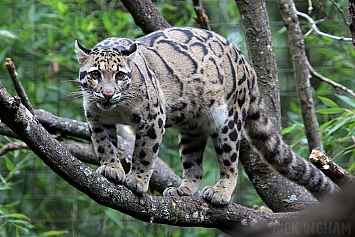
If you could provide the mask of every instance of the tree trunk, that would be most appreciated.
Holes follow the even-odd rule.
[[[264,101],[268,110],[268,114],[273,123],[280,133],[282,128],[281,120],[280,93],[276,60],[269,22],[268,12],[267,12],[265,0],[235,0],[240,14],[245,35],[249,58],[253,65],[258,77],[258,83],[260,91],[263,96]]]
[[[303,35],[301,29],[294,2],[291,0],[278,0],[279,5],[284,22],[287,28],[287,30],[292,58],[294,73],[301,110],[306,134],[308,141],[308,146],[310,151],[315,148],[322,150],[324,150],[322,142],[322,139],[318,123],[316,116],[314,103],[311,90],[310,80],[311,76],[308,67]]]

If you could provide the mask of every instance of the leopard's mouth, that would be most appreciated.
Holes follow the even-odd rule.
[[[104,111],[109,111],[116,107],[116,103],[112,103],[108,101],[104,101],[106,102],[98,102],[96,103],[99,108]]]

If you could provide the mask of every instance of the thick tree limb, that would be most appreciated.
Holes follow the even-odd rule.
[[[269,22],[269,19],[267,10],[265,0],[236,0],[236,4],[241,17],[242,24],[244,29],[249,58],[253,65],[258,77],[258,85],[266,106],[268,110],[268,114],[279,133],[281,134],[282,127],[281,120],[280,92],[278,78],[278,74],[276,60]]]
[[[42,126],[46,128],[46,130],[53,134],[57,134],[61,136],[70,136],[84,139],[90,141],[92,141],[91,140],[87,123],[66,118],[55,116],[48,112],[44,110],[35,110],[35,114],[36,118],[42,125]]]
[[[310,152],[314,148],[324,150],[318,123],[316,116],[314,103],[311,90],[310,79],[311,76],[307,64],[307,60],[302,32],[300,26],[296,8],[294,2],[291,0],[278,0],[279,5],[284,22],[287,28],[287,32],[289,40],[295,77],[295,80],[299,97],[301,110]]]
[[[308,209],[318,204],[317,199],[313,197],[307,189],[289,180],[276,172],[263,160],[255,154],[249,153],[252,149],[245,139],[242,141],[240,160],[246,173],[258,194],[271,210],[275,212],[298,211]]]
[[[225,207],[217,207],[213,206],[200,197],[179,197],[181,198],[152,196],[145,194],[140,196],[136,195],[122,185],[115,185],[102,176],[95,172],[73,156],[55,139],[47,132],[35,118],[20,102],[18,97],[10,97],[0,83],[0,100],[1,120],[5,123],[27,144],[30,149],[48,165],[51,169],[73,186],[90,197],[98,203],[114,209],[146,222],[170,224],[178,226],[198,226],[212,228],[216,227],[225,231],[230,231],[235,228],[239,228],[257,224],[272,224],[275,220],[279,221],[297,216],[297,213],[271,213],[252,210],[236,204],[231,204]]]
[[[287,220],[279,223],[271,228],[262,228],[256,227],[254,230],[250,229],[246,229],[242,231],[244,233],[239,233],[237,237],[271,237],[280,236],[295,237],[336,236],[353,236],[355,227],[355,207],[354,203],[355,195],[353,184],[349,184],[344,188],[343,192],[336,195],[323,202],[322,204],[310,210],[304,212],[299,216],[291,221]]]
[[[131,14],[134,19],[135,23],[142,29],[145,34],[147,34],[160,29],[167,28],[171,27],[171,26],[161,15],[157,10],[154,5],[150,0],[121,0],[121,1],[126,8]]]

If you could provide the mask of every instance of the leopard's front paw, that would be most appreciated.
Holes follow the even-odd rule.
[[[163,195],[164,196],[192,196],[194,195],[194,191],[188,187],[186,186],[181,186],[177,188],[175,187],[169,187],[164,190]]]
[[[125,186],[127,187],[134,192],[137,193],[141,194],[146,192],[148,189],[149,184],[149,180],[147,180],[147,181],[141,178],[139,178],[131,174],[127,174],[125,181]]]
[[[109,180],[117,184],[123,184],[123,183],[125,179],[125,173],[122,167],[122,166],[117,165],[114,164],[110,165],[103,165],[99,167],[96,171],[98,173],[102,175],[108,179]]]
[[[226,205],[230,202],[231,198],[231,194],[225,188],[217,187],[206,186],[202,191],[202,196],[206,199],[213,204],[218,205]]]

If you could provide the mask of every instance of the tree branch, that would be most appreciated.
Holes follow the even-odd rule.
[[[202,1],[197,0],[193,0],[193,4],[195,12],[197,16],[193,18],[195,19],[197,23],[199,23],[202,29],[211,30],[211,28],[209,24],[209,19],[205,11],[201,2]]]
[[[305,210],[317,205],[319,202],[307,189],[289,180],[278,173],[257,155],[249,153],[252,149],[244,138],[241,145],[241,153],[240,160],[247,175],[250,181],[259,195],[269,208],[274,212],[297,211]]]
[[[140,196],[133,193],[125,187],[121,185],[115,185],[88,167],[73,156],[55,139],[48,133],[28,110],[20,103],[20,99],[16,97],[11,97],[6,91],[0,83],[0,98],[1,120],[5,123],[27,144],[29,148],[51,168],[55,172],[73,186],[100,204],[114,209],[146,222],[169,224],[179,226],[197,226],[210,228],[215,227],[227,232],[235,229],[257,224],[270,225],[276,220],[282,221],[286,218],[292,218],[298,215],[297,213],[272,213],[257,211],[235,204],[231,204],[224,207],[217,207],[213,206],[200,197],[170,197],[152,196],[145,194]]]
[[[291,0],[278,0],[279,5],[284,22],[287,28],[287,32],[289,40],[295,77],[296,84],[299,97],[301,110],[310,152],[314,148],[324,150],[320,131],[315,111],[315,108],[311,90],[310,79],[310,73],[307,66],[307,60],[303,38],[294,2]]]
[[[339,12],[341,15],[344,22],[348,27],[349,25],[349,23],[346,19],[345,14],[344,16],[344,11],[342,10],[338,4],[338,3],[333,0],[330,0]]]
[[[355,49],[355,0],[349,0],[347,1],[348,5],[349,21],[349,28],[352,35],[352,42]]]
[[[6,58],[6,60],[5,64],[11,78],[13,82],[14,86],[15,89],[22,101],[22,102],[25,106],[32,114],[34,113],[33,108],[21,83],[17,73],[16,68],[14,64],[11,59],[12,58]]]
[[[121,0],[121,1],[126,8],[131,14],[136,24],[142,29],[145,34],[147,34],[160,29],[167,28],[171,27],[171,26],[161,15],[150,0]]]
[[[349,38],[341,36],[336,36],[325,33],[319,30],[319,29],[317,26],[315,21],[308,15],[304,13],[300,12],[296,10],[296,14],[303,17],[303,18],[307,19],[307,21],[311,24],[311,28],[304,36],[305,39],[313,30],[316,34],[326,37],[327,37],[331,39],[338,40],[351,41],[352,39],[353,38]]]
[[[314,149],[310,155],[309,157],[311,162],[318,168],[335,183],[339,185],[340,186],[344,186],[344,184],[351,183],[355,184],[355,177],[341,167],[337,164],[330,158],[323,153],[322,151],[315,149]]]
[[[328,78],[315,71],[313,67],[311,65],[309,61],[307,59],[307,64],[308,68],[312,74],[314,76],[320,80],[325,82],[333,86],[334,88],[339,89],[340,89],[346,92],[352,96],[355,97],[355,92],[352,90],[336,82],[335,82]]]
[[[8,152],[21,149],[26,148],[28,148],[26,144],[22,142],[11,142],[6,144],[1,148],[0,149],[0,156],[4,155],[5,154]]]
[[[355,226],[355,211],[354,198],[355,200],[354,184],[349,184],[344,188],[343,192],[336,195],[324,201],[323,204],[304,212],[294,219],[285,221],[278,223],[271,228],[259,227],[257,226],[253,229],[245,229],[241,231],[243,233],[238,233],[238,237],[273,237],[277,236],[298,237],[332,236],[352,236]]]

